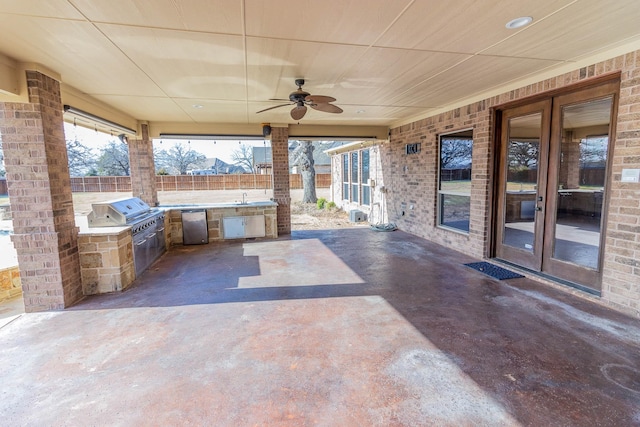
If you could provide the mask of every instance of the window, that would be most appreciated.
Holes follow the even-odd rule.
[[[349,154],[342,154],[342,169],[343,191],[342,197],[343,195],[343,200],[349,200]]]
[[[361,174],[362,196],[362,205],[371,205],[371,196],[369,183],[370,173],[370,169],[369,162],[370,154],[368,149],[362,151],[361,158]]]
[[[358,177],[359,173],[358,162],[358,152],[352,152],[351,155],[351,201],[357,203],[359,200],[359,184]]]
[[[370,153],[369,148],[342,154],[342,163],[341,167],[342,177],[342,194],[343,200],[369,206],[371,205],[371,191],[369,183],[370,179]]]
[[[472,130],[468,130],[440,136],[439,166],[438,201],[438,225],[467,233],[469,232],[470,214],[471,179],[473,139]]]

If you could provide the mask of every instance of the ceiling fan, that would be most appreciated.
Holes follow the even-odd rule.
[[[288,103],[278,105],[261,110],[256,113],[260,113],[277,108],[291,105],[295,105],[291,111],[291,117],[295,120],[299,120],[303,118],[307,111],[307,106],[319,111],[330,113],[341,113],[344,111],[340,108],[330,103],[336,101],[336,99],[332,97],[319,95],[312,95],[302,89],[305,82],[305,79],[296,79],[295,83],[298,87],[298,89],[289,95]],[[288,101],[284,99],[270,99],[274,101]]]

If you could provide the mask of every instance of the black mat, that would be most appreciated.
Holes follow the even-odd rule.
[[[492,264],[487,262],[478,262],[474,263],[463,264],[466,266],[495,278],[501,280],[517,278],[522,278],[524,276],[501,267]]]

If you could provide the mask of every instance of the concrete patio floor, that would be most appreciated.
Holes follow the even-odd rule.
[[[476,260],[400,231],[385,233],[360,228],[301,232],[273,241],[254,241],[173,248],[124,293],[91,297],[62,312],[24,314],[0,328],[0,425],[68,425],[363,426],[518,426],[640,426],[640,321],[593,302],[528,279],[496,280],[462,265]]]

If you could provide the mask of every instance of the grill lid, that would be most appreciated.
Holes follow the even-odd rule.
[[[89,226],[95,227],[108,226],[122,226],[130,224],[136,219],[149,213],[150,209],[149,205],[137,197],[132,197],[97,203],[92,204],[92,210],[87,217]]]

